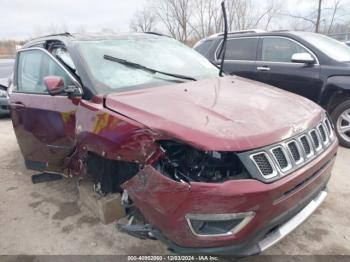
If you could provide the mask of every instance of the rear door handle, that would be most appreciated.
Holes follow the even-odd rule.
[[[12,103],[9,105],[15,109],[13,110],[20,111],[21,111],[26,109],[26,107],[23,103],[19,102],[14,102],[16,103]]]
[[[270,67],[266,66],[261,66],[257,67],[257,70],[260,71],[269,71],[272,69]]]

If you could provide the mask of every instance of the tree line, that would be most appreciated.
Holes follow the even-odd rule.
[[[287,30],[310,31],[331,35],[342,40],[350,40],[350,0],[230,0],[226,0],[228,16],[229,31],[236,31],[250,29],[277,30]],[[221,7],[221,0],[146,0],[146,4],[139,9],[134,15],[130,23],[130,30],[141,32],[158,32],[167,34],[191,46],[199,40],[223,31],[223,23]],[[41,36],[47,34],[52,34],[70,31],[71,27],[67,24],[59,25],[53,23],[43,26],[36,26],[30,38]],[[0,56],[6,54],[14,54],[18,46],[22,45],[24,41],[19,42],[11,41],[0,41]],[[75,31],[79,33],[87,32],[82,24]],[[113,28],[102,28],[100,32],[114,32]],[[346,39],[342,35],[337,36],[342,33],[348,33]]]
[[[319,33],[330,34],[350,30],[350,19],[347,15],[346,8],[350,1],[348,0],[313,0],[309,1],[295,0],[226,0],[229,24],[229,30],[234,31],[245,30],[255,28],[267,30],[280,30],[285,29],[292,30],[313,31]],[[222,0],[148,0],[145,6],[138,10],[135,14],[130,24],[130,29],[134,31],[152,31],[163,32],[185,43],[190,44],[198,40],[222,31],[223,29],[221,8],[220,4]]]

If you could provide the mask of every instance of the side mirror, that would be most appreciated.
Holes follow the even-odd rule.
[[[307,53],[296,53],[292,55],[291,61],[294,63],[302,63],[310,65],[315,63],[315,59],[314,58],[311,54]]]
[[[62,77],[54,76],[48,76],[44,78],[44,83],[50,95],[53,96],[60,94],[65,92],[65,87],[64,80]]]

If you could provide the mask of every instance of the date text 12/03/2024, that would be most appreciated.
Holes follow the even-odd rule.
[[[203,255],[205,256],[128,256],[128,261],[219,261],[219,258],[214,256],[209,256]]]

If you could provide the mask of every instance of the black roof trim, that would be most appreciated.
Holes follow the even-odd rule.
[[[143,33],[148,34],[160,36],[162,36],[170,38],[173,38],[171,36],[164,34],[156,32],[148,31]]]
[[[29,41],[38,40],[44,38],[59,36],[74,37],[71,33],[67,32],[63,32],[65,33],[52,34],[39,37],[34,38]]]

